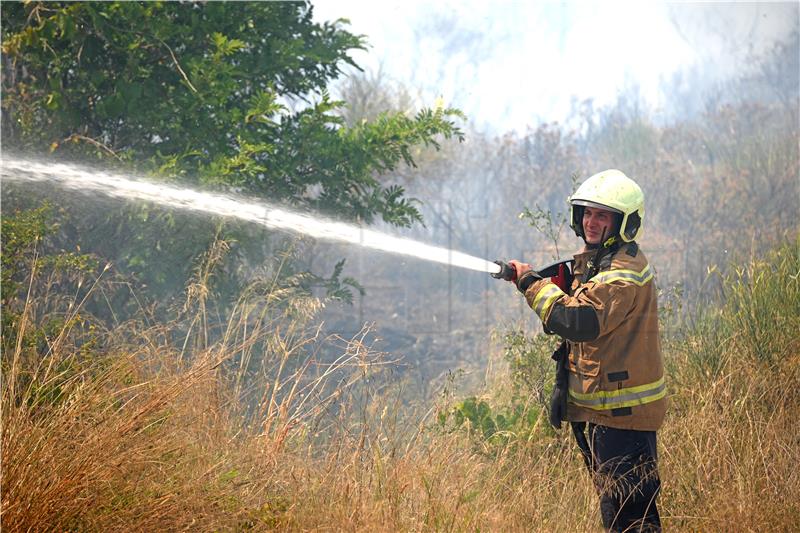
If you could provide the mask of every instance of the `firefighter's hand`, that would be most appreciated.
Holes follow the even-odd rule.
[[[519,278],[524,274],[532,269],[531,265],[515,260],[511,260],[507,263],[514,268],[515,272],[515,276],[510,281],[516,283]]]

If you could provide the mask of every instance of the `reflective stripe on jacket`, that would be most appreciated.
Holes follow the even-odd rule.
[[[547,279],[534,282],[525,293],[527,302],[542,320],[546,330],[560,335],[569,342],[569,392],[567,416],[570,421],[586,421],[616,428],[655,431],[662,425],[666,409],[666,395],[658,325],[656,290],[652,269],[635,243],[627,243],[601,263],[600,271],[588,281],[581,283],[595,252],[591,251],[575,255],[575,278],[570,296]]]

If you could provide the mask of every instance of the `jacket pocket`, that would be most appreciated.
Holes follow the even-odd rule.
[[[577,374],[582,377],[589,378],[598,378],[600,375],[600,362],[597,360],[584,357],[579,357],[576,366]]]
[[[597,379],[600,375],[600,363],[598,359],[587,357],[584,345],[583,343],[574,343],[570,360],[570,370],[581,378]]]

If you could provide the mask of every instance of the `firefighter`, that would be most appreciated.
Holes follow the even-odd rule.
[[[659,335],[656,290],[652,269],[636,241],[641,235],[644,212],[644,198],[640,187],[621,171],[611,169],[591,176],[569,198],[571,227],[585,243],[583,250],[574,256],[573,279],[565,293],[551,278],[543,278],[526,263],[510,261],[516,272],[514,282],[543,323],[546,332],[557,334],[564,339],[560,352],[563,386],[556,386],[551,407],[551,422],[559,427],[562,420],[570,423],[599,495],[602,521],[607,531],[660,531],[661,527],[656,501],[660,486],[657,464],[656,433],[663,423],[666,407],[664,375]]]

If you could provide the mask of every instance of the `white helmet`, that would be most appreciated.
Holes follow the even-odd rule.
[[[642,235],[642,224],[644,216],[644,198],[641,188],[621,171],[614,169],[609,169],[589,177],[568,199],[570,206],[570,226],[577,236],[585,239],[582,220],[585,206],[610,210],[619,215],[619,236],[623,242],[632,242]]]

